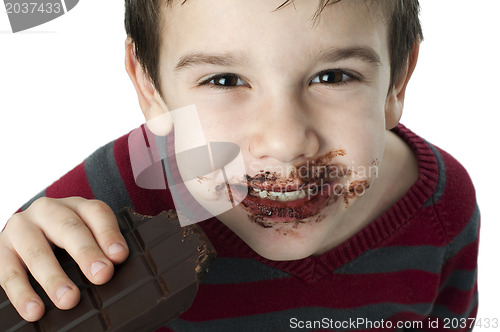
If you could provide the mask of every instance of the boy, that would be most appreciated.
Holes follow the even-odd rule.
[[[200,224],[214,244],[219,257],[200,289],[193,306],[165,329],[174,331],[195,330],[225,330],[278,331],[297,328],[353,329],[399,328],[431,329],[437,317],[441,328],[449,319],[474,317],[477,310],[476,267],[479,217],[472,185],[465,170],[450,156],[399,125],[407,83],[415,67],[421,35],[417,1],[297,1],[285,4],[272,0],[173,1],[162,0],[139,5],[127,0],[126,68],[135,87],[145,118],[149,121],[170,110],[195,104],[208,141],[233,142],[241,148],[247,170],[232,182],[243,187],[247,195],[239,206]],[[33,322],[43,315],[41,301],[28,284],[23,264],[29,269],[59,309],[72,308],[80,297],[74,284],[64,275],[50,249],[51,244],[65,248],[77,261],[86,277],[98,285],[111,279],[114,263],[122,262],[128,253],[112,212],[124,206],[134,206],[139,213],[154,214],[174,207],[170,192],[140,189],[134,182],[126,136],[102,148],[42,193],[48,198],[34,199],[9,221],[0,238],[1,285],[22,317]]]

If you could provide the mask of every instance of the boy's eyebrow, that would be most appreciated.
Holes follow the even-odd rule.
[[[324,52],[320,52],[317,58],[319,61],[326,62],[335,62],[346,59],[351,58],[357,58],[366,62],[375,64],[376,65],[382,65],[381,59],[377,52],[372,48],[368,46],[351,46],[353,47],[338,48],[334,48],[328,49]]]
[[[234,53],[214,54],[205,53],[199,52],[193,52],[185,55],[181,57],[177,64],[175,68],[176,71],[185,68],[195,65],[204,64],[209,64],[221,66],[230,66],[247,62],[247,58],[242,55],[238,55]]]
[[[221,66],[232,66],[248,62],[248,60],[244,55],[233,53],[214,54],[199,52],[191,52],[181,57],[176,66],[174,71],[178,71],[191,66],[203,64],[209,64]],[[380,65],[381,61],[380,57],[373,48],[366,46],[351,46],[353,47],[337,48],[331,48],[324,52],[320,52],[316,59],[317,61],[326,62],[336,62],[344,59],[353,58],[357,58],[373,64]]]

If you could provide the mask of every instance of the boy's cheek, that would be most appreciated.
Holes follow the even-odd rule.
[[[330,131],[331,135],[325,136],[325,145],[332,146],[345,150],[346,154],[343,158],[343,162],[353,165],[370,165],[376,158],[380,159],[383,153],[385,144],[385,130],[383,121],[378,120],[369,122],[357,121],[350,122],[343,125],[335,125],[334,129]]]
[[[316,104],[312,102],[305,104],[303,110],[307,115],[307,126],[322,143],[319,154],[332,149],[339,148],[346,150],[348,154],[345,159],[354,165],[369,165],[376,159],[380,159],[383,152],[385,141],[384,101],[365,97],[355,99],[351,99],[342,106],[339,101],[329,104]],[[181,105],[195,104],[197,109],[203,130],[207,141],[229,142],[237,144],[241,148],[247,167],[255,161],[248,153],[248,144],[251,140],[251,136],[259,133],[263,130],[273,130],[272,122],[266,123],[265,112],[259,108],[258,100],[247,100],[243,102],[237,99],[248,99],[248,96],[233,96],[232,93],[219,92],[214,96],[205,100],[194,92],[172,87],[168,96],[176,96],[169,105],[169,109]]]

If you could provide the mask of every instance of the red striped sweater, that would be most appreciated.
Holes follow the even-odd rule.
[[[215,218],[200,223],[218,251],[218,258],[200,287],[196,298],[190,309],[160,331],[223,331],[350,330],[404,330],[399,324],[413,324],[413,330],[440,331],[444,326],[476,315],[478,302],[477,287],[477,265],[479,221],[479,211],[476,204],[474,187],[465,169],[450,155],[427,142],[400,124],[394,131],[406,141],[416,154],[419,167],[418,180],[394,206],[344,243],[320,256],[293,261],[270,261],[258,255],[228,228]],[[131,169],[127,135],[102,147],[74,169],[40,193],[22,208],[27,208],[32,201],[42,195],[55,198],[78,196],[103,200],[116,211],[125,206],[133,206],[139,213],[154,215],[166,209],[175,208],[169,190],[146,190],[136,186]],[[433,328],[437,318],[440,329]]]

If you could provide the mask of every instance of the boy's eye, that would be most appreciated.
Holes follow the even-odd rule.
[[[238,76],[234,74],[219,74],[212,76],[205,80],[200,83],[199,85],[211,85],[217,88],[228,88],[240,86],[245,86],[249,85],[245,82]]]
[[[330,84],[328,85],[346,84],[353,80],[357,80],[354,76],[345,72],[341,70],[327,70],[329,71],[324,71],[320,73],[311,80],[311,84]]]

